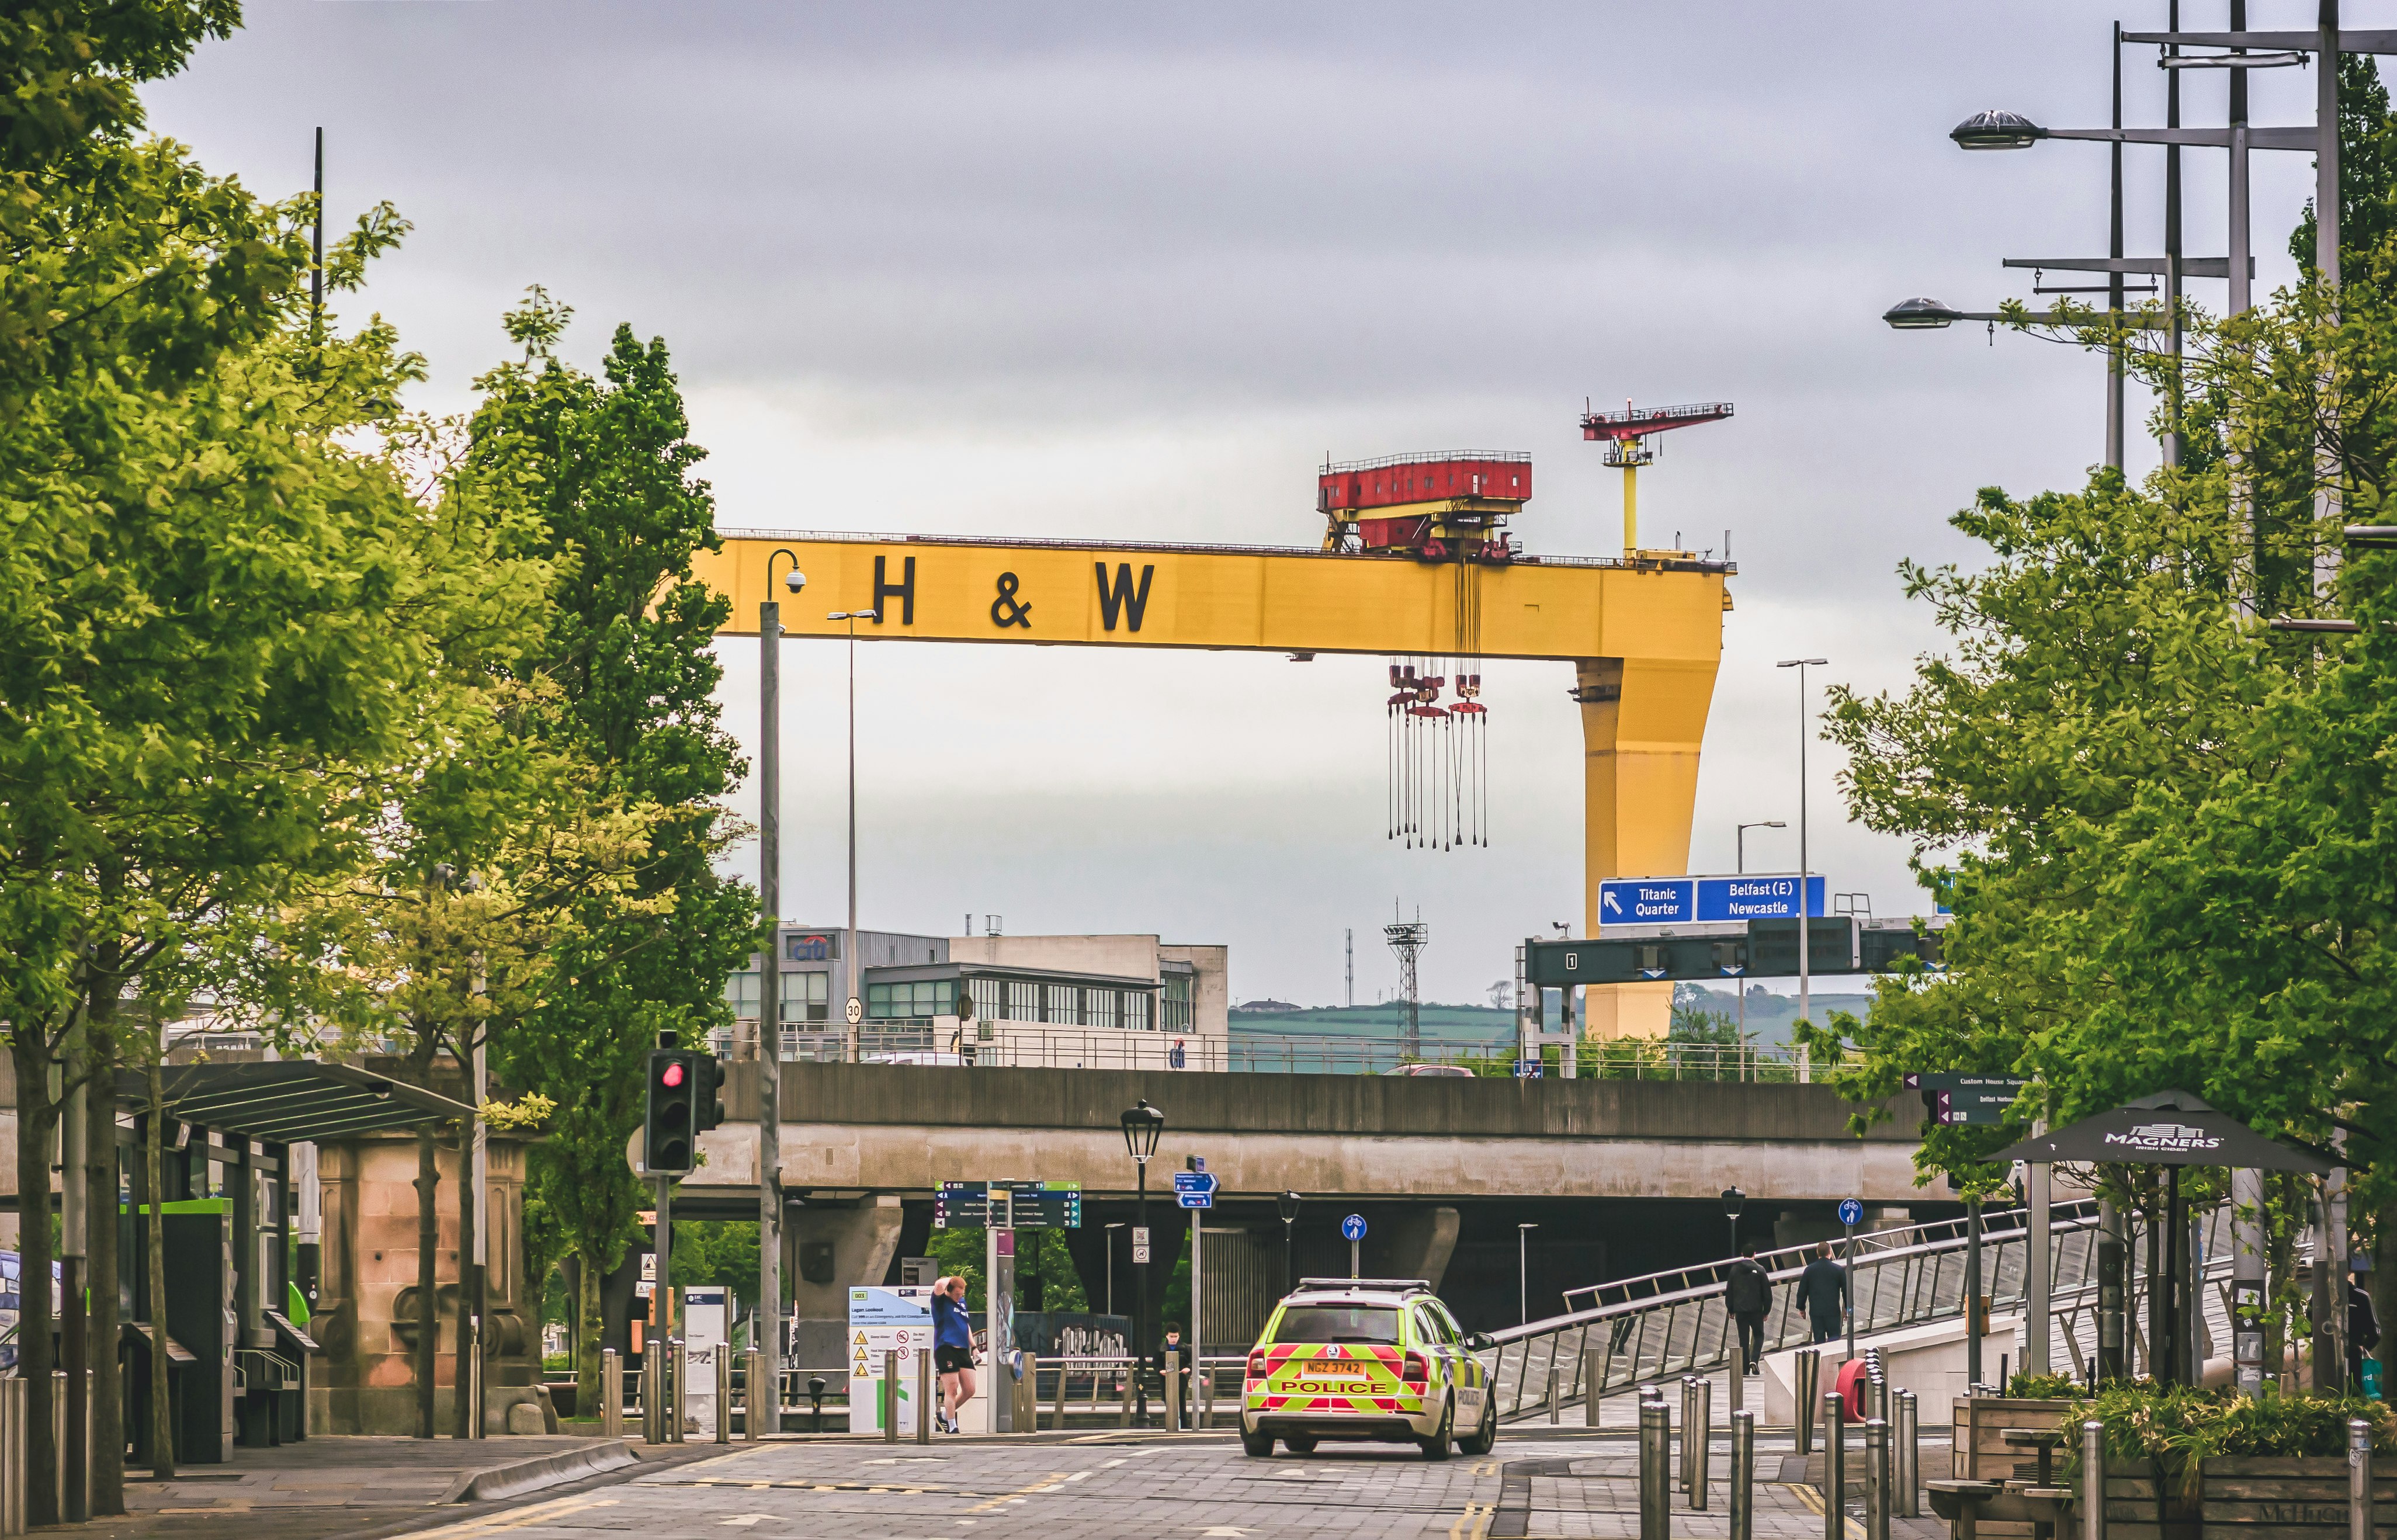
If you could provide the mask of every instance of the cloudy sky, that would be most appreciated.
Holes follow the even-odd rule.
[[[1751,868],[1794,866],[1801,716],[1788,655],[1828,657],[1823,678],[1893,689],[1937,638],[1893,575],[1899,557],[1972,561],[1944,518],[1979,486],[2065,486],[2102,455],[2102,367],[2071,349],[1974,328],[1900,336],[1877,317],[1908,294],[1980,309],[2031,290],[2000,258],[2103,253],[2106,154],[2092,144],[1966,156],[1945,130],[1991,104],[2062,127],[2104,123],[2111,17],[2088,5],[1153,4],[268,3],[149,97],[154,126],[275,197],[305,187],[311,130],[325,127],[333,217],[390,200],[416,227],[363,296],[432,361],[419,406],[452,411],[504,348],[498,315],[536,282],[578,310],[569,349],[589,363],[620,320],[673,348],[725,527],[1312,543],[1313,468],[1322,460],[1471,446],[1531,450],[1540,489],[1517,529],[1533,552],[1610,555],[1620,541],[1619,479],[1576,435],[1582,402],[1734,400],[1734,421],[1674,435],[1641,491],[1643,542],[1729,549],[1738,565],[1692,843],[1694,870],[1731,871],[1735,823],[1785,819],[1748,837]],[[1356,931],[1359,1000],[1395,981],[1378,930],[1397,907],[1431,923],[1426,997],[1483,998],[1521,936],[1580,916],[1579,727],[1558,664],[1493,664],[1490,849],[1426,855],[1386,843],[1379,662],[962,647],[858,649],[862,922],[941,934],[991,913],[1011,932],[1130,931],[1231,945],[1235,996],[1339,1003],[1345,931]],[[844,906],[843,649],[813,642],[786,650],[785,907],[815,922]],[[1828,748],[1809,760],[1814,865],[1888,915],[1919,908],[1902,844],[1847,824]],[[2262,289],[2289,278],[2283,238],[2307,195],[2309,157],[2259,154],[2256,203]],[[2189,153],[2189,251],[2221,251],[2223,157]],[[2160,251],[2162,151],[2129,154],[2132,248]],[[2151,49],[2125,52],[2126,121],[2160,125],[2165,89]],[[2307,121],[2310,72],[2258,75],[2255,122]],[[755,643],[727,648],[727,720],[751,737]],[[2189,83],[2186,122],[2221,122],[2220,77]],[[2310,4],[2255,0],[2253,25],[2310,26]],[[2355,4],[2350,25],[2390,24],[2389,5]],[[2153,0],[2124,23],[2161,27]]]

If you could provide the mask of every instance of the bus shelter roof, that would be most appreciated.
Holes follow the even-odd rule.
[[[463,1103],[352,1066],[311,1061],[168,1065],[162,1072],[165,1113],[186,1123],[276,1143],[320,1142],[471,1118],[475,1109]],[[116,1080],[120,1101],[140,1110],[151,1098],[144,1072],[121,1070]]]

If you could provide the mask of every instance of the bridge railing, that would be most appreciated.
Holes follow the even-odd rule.
[[[857,1062],[931,1066],[1148,1069],[1242,1073],[1394,1074],[1411,1068],[1453,1068],[1479,1077],[1509,1078],[1515,1071],[1513,1045],[1424,1040],[1412,1049],[1396,1038],[1256,1034],[1220,1036],[1125,1028],[1084,1028],[1002,1021],[959,1024],[955,1019],[875,1019],[853,1027],[782,1031],[782,1059],[786,1062]],[[1795,1051],[1773,1046],[1618,1040],[1583,1045],[1576,1068],[1583,1078],[1795,1082],[1799,1074]]]
[[[1660,1378],[1728,1370],[1736,1353],[1736,1332],[1718,1275],[1636,1298],[1620,1298],[1488,1334],[1492,1345],[1481,1353],[1499,1398],[1501,1419],[1523,1418],[1544,1405],[1551,1373],[1565,1401],[1583,1399],[1593,1348],[1599,1395],[1620,1394]],[[1857,1252],[1852,1291],[1857,1336],[1962,1317],[1966,1240],[1960,1223],[1878,1232]],[[2096,1351],[2095,1245],[2098,1233],[2096,1203],[2056,1205],[2052,1225],[2050,1305],[2060,1361],[2075,1366]],[[1985,1216],[1982,1287],[1995,1314],[2020,1308],[2027,1297],[2028,1215],[2019,1210]],[[1773,1267],[1774,1305],[1764,1325],[1764,1352],[1806,1345],[1812,1338],[1810,1322],[1794,1302],[1800,1266]],[[2207,1278],[2227,1286],[2229,1261],[2227,1207],[2203,1216]],[[2209,1318],[2227,1320],[2225,1299],[2209,1301]]]

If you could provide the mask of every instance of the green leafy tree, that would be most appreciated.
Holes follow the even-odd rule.
[[[538,290],[506,322],[524,356],[485,374],[462,477],[481,497],[524,510],[542,530],[539,550],[559,574],[548,596],[545,642],[524,666],[557,690],[546,731],[591,765],[600,792],[652,814],[632,890],[647,906],[586,916],[582,948],[567,958],[540,1009],[495,1046],[511,1083],[545,1091],[558,1105],[546,1140],[535,1152],[531,1180],[579,1258],[578,1368],[596,1382],[601,1336],[599,1279],[620,1261],[644,1200],[624,1159],[627,1141],[639,1123],[646,1052],[663,1038],[698,1044],[730,1019],[722,984],[760,943],[755,890],[719,876],[714,863],[737,832],[721,803],[743,769],[712,697],[720,672],[710,647],[730,606],[691,575],[692,553],[718,548],[708,487],[690,474],[703,451],[688,441],[688,422],[664,345],[617,328],[598,379],[566,363],[556,352],[570,314]]]

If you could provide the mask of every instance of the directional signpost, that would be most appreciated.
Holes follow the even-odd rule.
[[[1367,1232],[1367,1224],[1362,1216],[1352,1212],[1344,1217],[1341,1224],[1341,1234],[1349,1241],[1351,1248],[1351,1279],[1360,1278],[1360,1243]]]
[[[1216,1176],[1205,1171],[1203,1157],[1188,1156],[1188,1169],[1172,1173],[1177,1204],[1190,1212],[1190,1357],[1194,1361],[1201,1351],[1203,1321],[1204,1279],[1201,1245],[1203,1212],[1212,1209],[1218,1185]]]
[[[1030,1181],[955,1181],[943,1183],[935,1199],[934,1225],[941,1229],[978,1227],[1016,1228],[1078,1228],[1081,1226],[1082,1195],[1078,1183]]]
[[[1193,1211],[1212,1208],[1219,1181],[1213,1174],[1202,1171],[1197,1172],[1185,1171],[1173,1173],[1173,1186],[1178,1204],[1181,1208]]]
[[[1981,1126],[2000,1124],[2028,1079],[2007,1076],[1928,1072],[1908,1074],[1904,1077],[1907,1087],[1922,1092],[1935,1122],[1946,1126]]]

